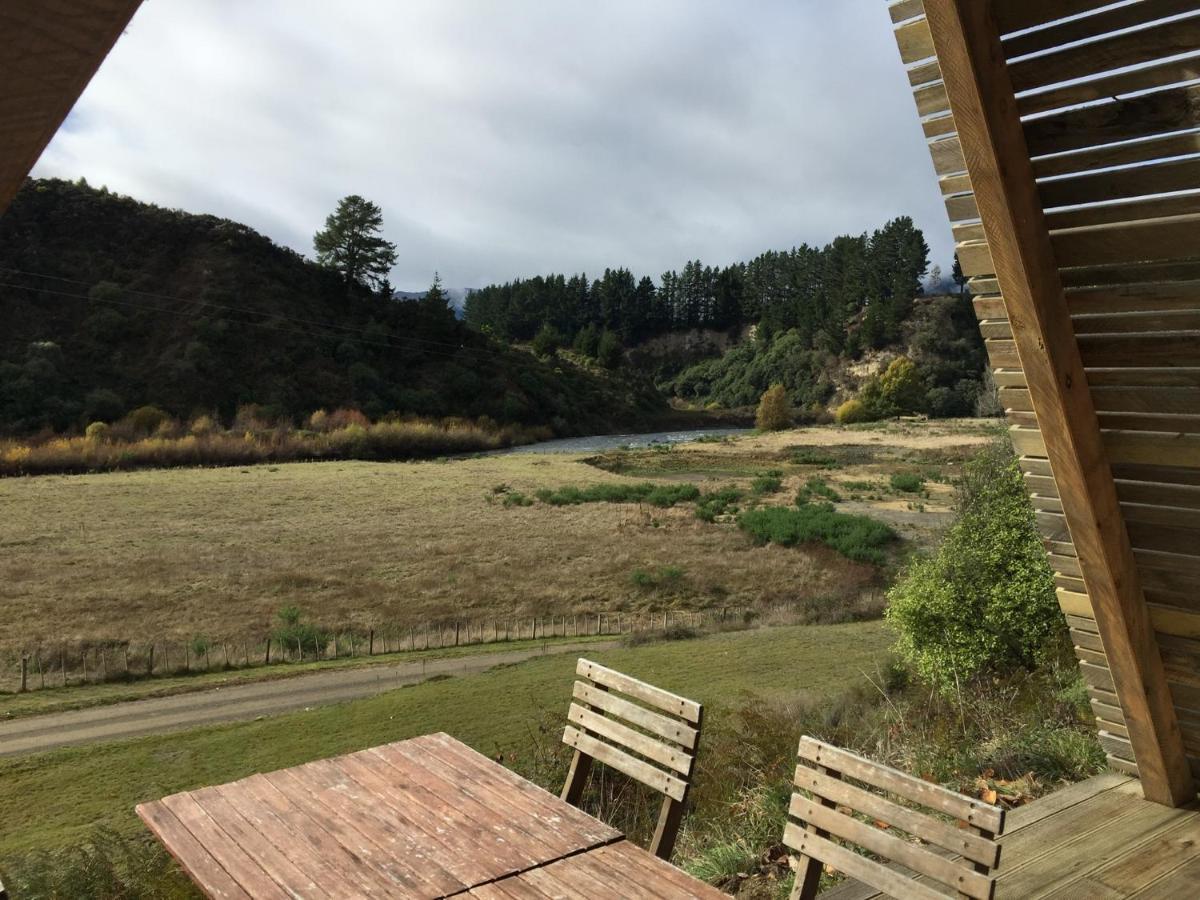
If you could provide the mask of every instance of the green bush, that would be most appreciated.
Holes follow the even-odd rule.
[[[717,517],[738,512],[736,504],[743,498],[743,493],[736,488],[726,488],[715,492],[704,495],[697,503],[696,512],[697,517],[703,521],[714,522]]]
[[[813,476],[809,478],[797,494],[796,501],[798,505],[811,502],[818,498],[830,502],[838,502],[842,499],[839,493],[820,477]]]
[[[782,486],[782,480],[779,476],[770,474],[765,474],[756,477],[752,480],[751,487],[752,494],[761,495],[779,492]]]
[[[852,398],[841,404],[836,410],[835,419],[838,424],[851,424],[868,421],[874,417],[864,402],[856,398]]]
[[[542,488],[536,492],[537,499],[546,504],[557,506],[575,505],[598,502],[617,503],[643,502],[661,508],[669,508],[679,503],[696,501],[700,496],[700,489],[692,484],[662,485],[646,482],[634,484],[600,484],[584,487],[566,486],[555,490]]]
[[[886,559],[883,549],[897,538],[891,527],[867,517],[837,513],[830,505],[802,503],[797,508],[771,507],[752,510],[742,513],[737,523],[757,544],[774,543],[784,546],[813,542],[823,543],[850,559],[862,562],[882,564]]]
[[[564,336],[549,323],[545,323],[534,337],[531,343],[532,350],[540,357],[546,358],[553,357],[564,344]]]
[[[890,478],[889,482],[891,487],[895,490],[908,493],[916,493],[921,491],[924,486],[924,480],[920,475],[913,473],[894,473]]]
[[[958,486],[958,515],[934,556],[916,559],[889,594],[889,616],[899,632],[898,650],[928,680],[947,691],[976,676],[991,672],[1006,672],[1035,666],[1047,646],[1061,635],[1064,623],[1056,602],[1053,579],[1016,460],[1007,445],[996,444],[968,463]]]
[[[757,428],[762,431],[776,431],[792,427],[793,414],[792,407],[785,386],[780,383],[776,383],[763,393],[757,406],[755,423]]]

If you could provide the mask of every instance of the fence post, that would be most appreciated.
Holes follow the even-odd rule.
[[[297,642],[298,662],[303,662],[303,652],[301,640],[300,636],[297,636]]]
[[[266,641],[266,647],[264,661],[264,665],[270,665],[271,643],[271,637],[272,636],[268,635]]]
[[[20,687],[19,692],[23,693],[27,691],[27,679],[28,659],[28,655],[22,655],[20,662]]]
[[[454,635],[455,633],[454,641],[454,645],[457,646],[459,645],[460,633],[460,625],[462,624],[457,621],[455,623]]]
[[[148,655],[147,676],[153,676],[154,660],[154,643],[152,642],[149,647]]]

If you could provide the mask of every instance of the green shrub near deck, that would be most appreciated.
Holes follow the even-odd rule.
[[[898,650],[925,678],[947,691],[980,674],[1035,667],[1043,651],[1063,629],[1064,623],[1056,601],[1053,580],[1017,462],[1006,444],[989,448],[965,466],[958,490],[958,515],[935,555],[914,560],[905,575],[890,592],[888,616],[899,631]]]

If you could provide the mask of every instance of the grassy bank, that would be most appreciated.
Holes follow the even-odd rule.
[[[69,846],[89,836],[97,825],[125,834],[142,833],[132,809],[136,803],[175,792],[434,731],[447,731],[488,755],[503,755],[506,765],[535,776],[540,769],[535,749],[561,728],[570,696],[574,665],[573,657],[551,657],[496,669],[486,674],[421,684],[364,700],[246,723],[0,761],[0,808],[5,810],[5,827],[0,833],[0,861],[30,849]],[[713,724],[752,695],[769,701],[821,696],[877,670],[891,637],[882,622],[760,630],[597,653],[597,660],[708,704]]]

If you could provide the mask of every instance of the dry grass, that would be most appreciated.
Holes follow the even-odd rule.
[[[689,505],[668,510],[621,504],[502,506],[492,490],[502,484],[532,496],[536,489],[628,480],[565,455],[511,455],[437,463],[328,462],[217,469],[185,469],[0,480],[0,615],[5,623],[0,650],[60,640],[185,638],[200,632],[215,637],[264,633],[279,608],[296,604],[321,622],[415,624],[448,616],[474,617],[684,606],[741,606],[807,599],[851,603],[879,588],[879,572],[822,548],[754,547],[734,526],[701,523]],[[675,449],[671,455],[718,452],[754,462],[760,453],[803,443],[861,442],[871,435],[826,427]],[[987,440],[960,427],[932,423],[913,436],[887,435],[886,443],[923,449],[953,447]],[[665,566],[681,568],[683,589],[664,596],[635,587],[631,573]],[[778,502],[788,502],[805,476],[789,473]],[[712,475],[677,472],[671,474],[711,487]],[[860,476],[854,466],[828,473],[833,480]]]

